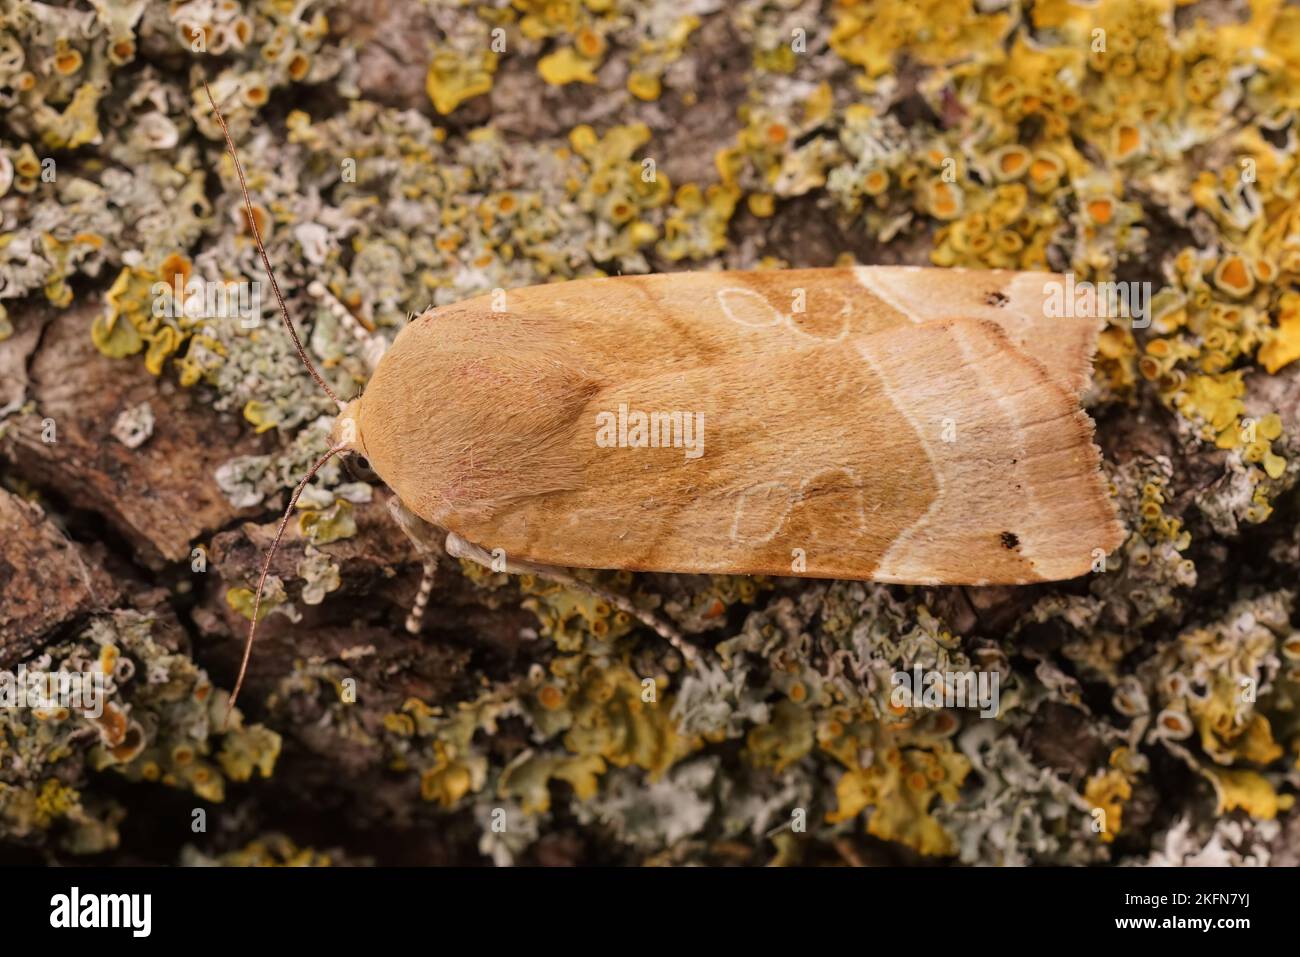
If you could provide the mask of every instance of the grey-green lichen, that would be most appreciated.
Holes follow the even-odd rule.
[[[218,803],[224,800],[227,784],[271,775],[280,751],[280,735],[260,724],[245,725],[238,709],[225,718],[228,698],[182,650],[154,636],[161,623],[147,615],[125,611],[94,618],[76,637],[47,645],[42,654],[23,663],[27,673],[76,674],[103,687],[103,698],[55,698],[48,707],[6,707],[0,710],[0,841],[39,846],[49,842],[74,853],[97,853],[113,849],[119,842],[118,827],[130,808],[96,793],[96,780],[102,774],[115,774],[135,782],[153,782],[191,792],[203,802]]]

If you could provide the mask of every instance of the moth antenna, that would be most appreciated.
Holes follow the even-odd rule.
[[[283,322],[295,346],[300,359],[316,382],[341,410],[346,406],[318,372],[305,350],[290,317],[285,301],[275,276],[264,245],[247,186],[244,172],[234,142],[206,79],[203,85],[213,111],[222,131],[240,183],[247,217],[267,276],[278,303]]]
[[[256,591],[253,611],[243,656],[235,685],[227,704],[223,723],[228,724],[230,714],[234,707],[242,686],[250,659],[255,636],[262,596],[272,562],[284,535],[290,518],[298,500],[307,485],[322,467],[335,455],[347,449],[347,445],[342,444],[332,448],[313,464],[307,473],[294,490],[263,564]]]

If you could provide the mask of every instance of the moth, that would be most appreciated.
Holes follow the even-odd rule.
[[[328,452],[295,490],[262,571],[235,697],[250,654],[268,568],[300,492],[324,462],[341,452],[362,455],[395,496],[395,515],[426,558],[426,575],[407,627],[418,627],[440,552],[594,591],[657,630],[694,663],[700,653],[663,621],[568,572],[573,568],[860,579],[913,584],[1021,584],[1078,577],[1121,543],[1124,534],[1103,478],[1091,420],[1080,406],[1101,321],[1095,316],[1055,318],[1046,301],[1065,279],[1057,274],[902,267],[859,267],[750,272],[696,272],[579,280],[514,290],[428,310],[408,323],[376,365],[363,395],[340,405]],[[250,205],[248,216],[286,327],[311,375],[338,401],[302,349],[267,259]],[[227,143],[249,204],[243,172],[227,130]]]

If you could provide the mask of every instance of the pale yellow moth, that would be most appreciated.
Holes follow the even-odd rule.
[[[450,554],[590,588],[563,570],[585,568],[805,576],[923,584],[1016,584],[1078,577],[1120,544],[1123,534],[1099,467],[1091,420],[1080,407],[1100,319],[1048,317],[1047,299],[1064,277],[1055,274],[896,267],[861,267],[760,272],[693,272],[574,281],[515,290],[429,310],[406,325],[376,367],[363,395],[345,405],[335,424],[331,451],[307,476],[289,505],[328,456],[346,451],[363,455],[404,506],[403,526],[432,554],[437,530]],[[654,626],[690,659],[696,651],[666,626],[608,593],[606,597]],[[297,340],[263,250],[263,259],[291,335]],[[258,608],[270,555],[258,584]],[[324,386],[299,344],[304,363]],[[416,612],[429,597],[427,579]]]

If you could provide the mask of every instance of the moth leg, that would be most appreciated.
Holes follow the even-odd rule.
[[[514,560],[507,557],[504,561],[504,570],[511,574],[528,574],[584,592],[602,600],[652,629],[677,650],[690,667],[697,667],[701,664],[698,650],[691,646],[674,627],[651,613],[637,607],[625,596],[579,579],[565,568],[522,560]],[[493,570],[502,571],[502,563],[485,549],[468,541],[452,531],[446,537],[445,550],[450,557],[468,559]]]
[[[442,554],[441,540],[442,530],[426,522],[404,506],[398,497],[394,495],[388,501],[389,510],[394,520],[411,541],[422,561],[422,577],[415,600],[405,622],[405,630],[412,635],[419,634],[427,605],[436,577],[439,559]]]
[[[414,603],[405,621],[405,629],[410,634],[415,635],[420,632],[427,603],[436,578],[437,566],[436,560],[427,560],[423,563],[422,579]]]
[[[387,348],[387,343],[384,338],[370,333],[342,302],[330,292],[323,282],[315,280],[308,284],[307,292],[313,297],[321,301],[339,323],[342,328],[356,339],[361,347],[363,357],[368,366],[369,373],[373,373]]]

